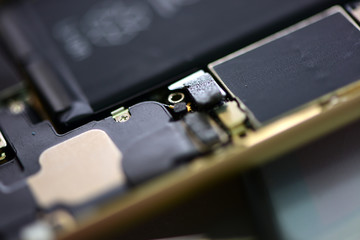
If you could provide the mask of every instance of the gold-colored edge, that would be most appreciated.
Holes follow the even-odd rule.
[[[58,237],[63,240],[76,239],[95,239],[108,236],[114,231],[119,232],[124,231],[129,227],[140,222],[188,197],[202,188],[222,179],[271,160],[280,155],[328,133],[360,118],[360,82],[356,82],[321,98],[294,113],[277,120],[261,128],[255,132],[251,132],[244,138],[234,139],[234,145],[218,151],[208,156],[197,159],[188,165],[180,168],[162,176],[139,187],[100,209],[94,211],[91,217],[79,221],[79,225],[76,231],[64,233]],[[336,12],[342,12],[352,23],[356,25],[341,7],[336,6],[311,18],[310,23]],[[306,20],[301,23],[269,38],[275,39],[290,31],[294,31],[310,22]],[[216,62],[219,63],[243,53],[243,49]],[[270,40],[265,40],[253,45],[248,50],[265,43]],[[214,63],[208,65],[210,69],[214,67]],[[335,101],[332,100],[335,95]]]
[[[360,92],[358,88],[353,94],[342,96],[336,105],[314,106],[302,110],[285,120],[287,125],[283,126],[281,120],[268,125],[248,136],[244,140],[238,139],[233,147],[229,147],[206,157],[200,158],[187,166],[180,168],[154,180],[130,192],[123,197],[96,212],[95,217],[81,221],[77,231],[63,235],[61,239],[97,238],[114,230],[121,231],[134,224],[141,221],[189,196],[205,186],[209,186],[217,180],[231,176],[242,171],[273,159],[277,156],[315,139],[329,132],[360,118]]]

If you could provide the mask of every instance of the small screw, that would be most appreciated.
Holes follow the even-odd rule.
[[[125,122],[129,120],[131,116],[128,109],[123,108],[125,107],[121,107],[111,112],[111,114],[113,118],[116,122]]]
[[[19,101],[12,101],[9,105],[10,112],[13,114],[19,114],[24,111],[25,107],[23,102]]]
[[[124,113],[116,117],[115,120],[118,122],[125,122],[129,120],[130,118],[130,114],[127,112]]]

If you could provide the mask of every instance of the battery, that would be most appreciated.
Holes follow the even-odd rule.
[[[223,1],[209,0],[75,0],[36,0],[34,1],[16,1],[3,9],[0,20],[1,32],[6,43],[18,59],[25,64],[39,92],[43,95],[51,110],[56,113],[60,113],[61,122],[67,122],[92,113],[134,97],[144,92],[169,82],[176,77],[201,67],[243,46],[248,42],[283,26],[295,22],[313,11],[338,2],[334,0],[283,0],[269,1],[257,0],[247,1],[227,0]]]

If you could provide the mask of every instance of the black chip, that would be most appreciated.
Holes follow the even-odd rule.
[[[267,122],[306,103],[360,79],[360,31],[343,13],[336,12],[292,33],[214,66],[214,70],[226,85],[249,109],[261,123]]]
[[[176,103],[174,106],[173,110],[174,112],[179,114],[183,114],[188,112],[188,107],[186,103],[184,102],[179,102],[181,103]]]
[[[208,147],[212,147],[221,142],[219,135],[212,125],[211,125],[209,117],[206,114],[199,112],[188,113],[184,118],[184,120],[191,133],[194,134],[199,141],[203,144]]]
[[[185,84],[186,89],[189,93],[193,100],[196,105],[201,108],[213,106],[221,101],[223,97],[220,88],[210,74],[207,73],[190,82],[189,84]]]
[[[63,122],[69,121],[102,109],[110,104],[118,103],[156,86],[177,75],[206,64],[226,54],[236,46],[240,47],[253,36],[265,34],[280,26],[299,19],[306,10],[319,8],[338,2],[334,0],[278,0],[274,1],[254,0],[248,1],[228,0],[224,1],[212,0],[83,0],[38,0],[34,1],[26,1],[22,4],[17,3],[3,12],[0,22],[3,36],[15,54],[27,65],[35,83],[56,113],[71,112],[61,116]],[[43,78],[48,79],[44,85]]]

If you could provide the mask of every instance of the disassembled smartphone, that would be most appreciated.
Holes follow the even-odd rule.
[[[360,30],[356,18],[339,6],[332,7],[279,32],[209,64],[205,60],[190,72],[183,71],[187,62],[196,56],[201,56],[209,47],[220,45],[217,41],[226,42],[234,36],[219,33],[220,38],[210,38],[191,49],[182,50],[183,45],[175,41],[176,36],[166,36],[162,54],[152,40],[159,18],[169,18],[172,22],[183,16],[185,22],[188,16],[177,12],[191,4],[200,9],[202,5],[194,1],[171,8],[162,8],[161,1],[96,1],[90,9],[82,4],[74,4],[67,17],[44,10],[50,7],[62,9],[63,1],[38,1],[8,4],[0,14],[0,32],[13,60],[21,67],[28,82],[25,88],[15,80],[1,92],[0,124],[0,233],[3,238],[35,239],[39,236],[50,239],[94,239],[114,236],[142,219],[166,208],[204,187],[209,187],[212,183],[273,159],[338,128],[360,118]],[[183,73],[174,78],[167,69],[177,64]],[[189,20],[200,26],[206,26],[206,18],[212,18],[213,14],[210,9],[201,21]],[[143,46],[138,37],[145,34],[150,45]],[[114,61],[120,53],[129,57],[121,62]],[[137,47],[124,49],[124,45],[130,42]],[[141,70],[131,69],[137,60]],[[211,35],[214,29],[201,33]],[[213,25],[215,29],[221,31],[221,26]],[[171,79],[160,84],[160,79]]]

